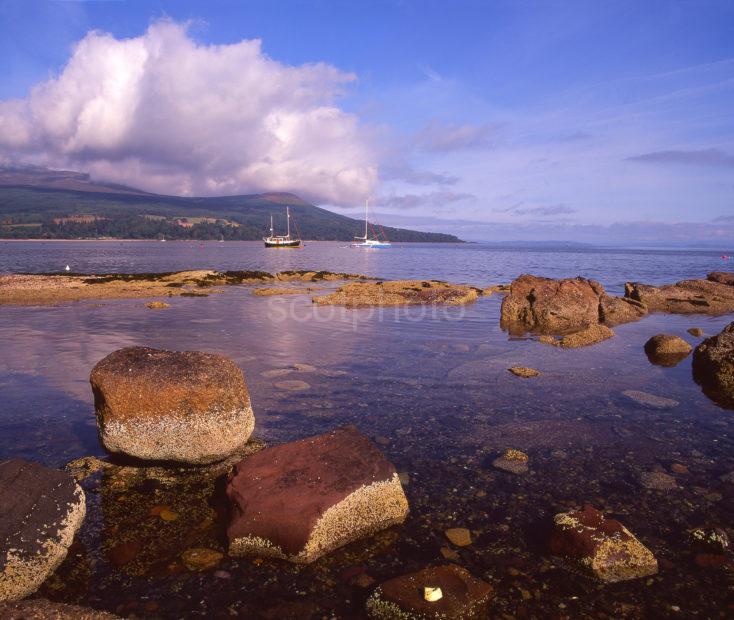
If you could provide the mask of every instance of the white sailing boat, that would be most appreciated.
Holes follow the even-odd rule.
[[[382,233],[383,239],[380,239],[373,227],[374,238],[369,237],[368,207],[369,202],[368,198],[365,203],[365,227],[364,236],[355,236],[353,241],[350,247],[371,248],[386,248],[391,247],[391,243],[385,238],[384,231]]]
[[[301,238],[292,238],[290,231],[290,222],[291,218],[290,214],[289,207],[286,207],[287,215],[287,234],[284,236],[278,236],[274,234],[273,217],[271,213],[270,232],[270,236],[262,238],[266,247],[291,248],[296,248],[301,247]]]

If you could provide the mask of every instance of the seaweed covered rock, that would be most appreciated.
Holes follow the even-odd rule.
[[[354,308],[376,306],[403,306],[441,304],[450,305],[464,305],[475,301],[483,291],[474,287],[431,280],[419,281],[406,280],[402,281],[367,282],[352,283],[339,287],[335,292],[324,295],[313,297],[312,302],[318,305],[337,305]]]
[[[711,280],[685,280],[675,284],[660,286],[655,286],[634,282],[627,282],[625,286],[625,297],[644,304],[650,312],[662,312],[684,314],[692,314],[696,313],[718,315],[734,311],[734,286]]]
[[[375,590],[366,603],[366,610],[369,617],[378,620],[426,620],[430,619],[463,620],[486,618],[493,591],[489,584],[473,576],[465,569],[453,564],[429,567],[414,573],[403,575],[384,582]]]
[[[321,435],[266,449],[238,463],[227,485],[227,495],[231,503],[231,520],[227,531],[231,555],[256,555],[286,559],[296,563],[309,563],[343,545],[404,521],[408,512],[408,504],[395,468],[382,454],[373,443],[352,425]]]
[[[727,407],[734,407],[734,321],[717,335],[704,340],[695,350],[693,356],[693,371],[694,379],[702,386],[705,393],[715,401]]]
[[[680,337],[666,334],[657,334],[649,339],[644,346],[645,352],[650,362],[657,365],[668,367],[673,367],[688,356],[692,349],[691,345]]]
[[[86,509],[84,493],[69,474],[36,463],[13,459],[0,462],[0,601],[19,600],[34,592],[64,559],[76,533],[83,521]]]
[[[552,279],[525,274],[512,281],[509,293],[503,300],[501,308],[501,326],[514,334],[519,334],[529,331],[545,334],[566,334],[600,324],[612,326],[637,320],[647,313],[645,306],[637,301],[607,295],[602,285],[596,281],[578,277],[573,279]]]
[[[644,577],[657,573],[658,569],[657,561],[651,552],[628,530],[619,521],[606,518],[601,512],[589,504],[579,511],[557,514],[554,519],[554,529],[550,542],[550,550],[555,555],[561,556],[573,562],[590,574],[605,582],[616,582]]]
[[[114,352],[99,362],[92,371],[90,379],[93,391],[100,439],[107,450],[146,460],[169,461],[203,464],[219,461],[243,448],[252,433],[254,421],[249,395],[242,372],[234,362],[222,356],[194,351],[177,352],[141,347],[129,347]]]

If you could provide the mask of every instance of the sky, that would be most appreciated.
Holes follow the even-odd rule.
[[[28,163],[89,172],[95,180],[118,182],[165,194],[216,195],[288,190],[334,211],[357,217],[367,197],[381,223],[454,233],[466,240],[569,240],[595,242],[734,243],[734,1],[504,1],[312,0],[173,2],[0,0],[0,164]]]

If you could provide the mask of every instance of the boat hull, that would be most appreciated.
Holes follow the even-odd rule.
[[[270,241],[266,239],[264,242],[265,247],[272,248],[296,248],[301,247],[301,240],[279,241]]]

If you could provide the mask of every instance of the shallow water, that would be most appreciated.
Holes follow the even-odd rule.
[[[650,315],[641,321],[615,328],[616,338],[586,349],[563,350],[508,336],[499,329],[500,296],[486,297],[467,307],[358,310],[313,306],[308,296],[268,298],[253,297],[249,286],[236,286],[204,298],[171,298],[168,310],[148,310],[142,300],[83,302],[37,308],[0,306],[0,455],[34,459],[57,467],[83,455],[104,455],[96,436],[89,373],[95,362],[117,348],[137,344],[160,348],[205,350],[232,357],[245,371],[256,415],[256,436],[270,443],[288,441],[352,423],[377,441],[399,470],[407,474],[411,514],[405,525],[339,551],[308,567],[225,558],[215,572],[193,573],[183,569],[178,555],[190,545],[224,549],[221,489],[199,485],[173,490],[154,485],[121,488],[104,476],[85,480],[89,503],[86,523],[69,558],[43,589],[44,596],[140,617],[358,618],[369,590],[347,577],[362,570],[378,581],[443,560],[446,527],[468,527],[474,532],[474,544],[457,550],[462,565],[494,586],[493,614],[517,617],[719,617],[733,603],[731,571],[697,568],[686,542],[686,529],[701,525],[730,526],[734,507],[734,485],[720,478],[734,470],[734,414],[711,403],[691,378],[690,357],[673,369],[650,365],[641,347],[650,336],[664,331],[697,343],[685,330],[700,325],[708,335],[719,332],[733,317]],[[266,251],[252,243],[128,244],[53,242],[0,244],[0,271],[47,271],[76,257],[74,271],[151,271],[199,268],[276,270],[307,267],[393,277],[428,277],[481,284],[507,281],[522,271],[555,276],[587,275],[616,292],[627,278],[658,283],[699,276],[723,266],[713,253],[535,252],[485,249],[479,246],[413,246],[380,252],[351,251],[336,244],[315,244],[297,252]],[[546,550],[547,528],[553,514],[587,501],[619,517],[659,558],[662,570],[653,578],[604,587],[570,571]],[[669,471],[674,462],[687,466],[689,474],[675,474],[679,490],[662,492],[644,489],[638,479],[644,471]],[[520,477],[493,469],[490,462],[507,447],[523,450],[530,456],[530,472]],[[681,404],[664,412],[641,407],[621,394],[631,388],[674,399]],[[146,541],[138,561],[120,565],[113,550],[133,536]],[[170,504],[183,516],[172,525],[147,516],[150,506]],[[517,365],[536,367],[544,373],[535,379],[514,378],[506,368]],[[269,379],[261,373],[301,363],[317,367]],[[285,378],[306,381],[309,389],[289,392],[274,386]]]

